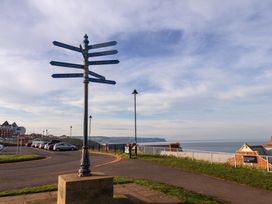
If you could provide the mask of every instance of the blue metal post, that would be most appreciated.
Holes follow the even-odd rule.
[[[89,43],[87,34],[84,37],[84,51],[83,55],[84,57],[84,82],[83,80],[84,86],[84,119],[83,134],[84,138],[83,140],[82,155],[80,168],[78,172],[79,176],[83,177],[84,176],[90,176],[91,174],[90,168],[90,164],[88,148],[88,86],[89,82],[88,75],[89,70],[88,65],[89,67],[88,58],[88,43]]]

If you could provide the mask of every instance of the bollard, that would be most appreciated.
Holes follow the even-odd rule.
[[[131,160],[132,156],[132,152],[131,154],[132,150],[132,147],[130,143],[129,146],[129,157]]]

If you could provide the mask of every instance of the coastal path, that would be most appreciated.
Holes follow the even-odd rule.
[[[259,189],[215,178],[208,176],[185,171],[180,170],[173,168],[164,166],[148,161],[133,159],[131,160],[123,160],[117,163],[114,163],[108,166],[102,166],[94,169],[97,171],[103,172],[109,175],[118,176],[127,176],[131,177],[148,179],[177,186],[182,187],[188,190],[211,196],[235,204],[272,204],[272,192]]]

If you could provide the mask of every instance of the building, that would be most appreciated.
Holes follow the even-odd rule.
[[[18,126],[14,121],[11,125],[8,121],[6,121],[1,125],[0,126],[0,138],[4,139],[5,140],[11,140],[16,136],[17,136],[21,129],[25,129],[24,130],[26,129],[22,127],[18,127]]]
[[[271,136],[269,144],[263,145],[249,145],[246,143],[242,146],[235,152],[235,156],[233,158],[229,159],[229,163],[233,165],[244,165],[256,168],[267,169],[268,171],[272,170],[272,138]]]

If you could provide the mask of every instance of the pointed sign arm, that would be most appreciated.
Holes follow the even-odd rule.
[[[88,71],[88,74],[92,76],[96,77],[102,80],[105,80],[105,77],[94,72],[90,71]]]
[[[52,74],[52,78],[74,78],[83,77],[83,74],[81,73],[66,73],[64,74]]]
[[[119,60],[102,60],[98,61],[89,61],[89,65],[101,65],[114,64],[118,64],[119,62]]]
[[[119,52],[116,50],[111,50],[109,51],[96,52],[90,53],[87,55],[90,57],[95,57],[100,56],[111,55],[116,54]]]
[[[73,68],[84,69],[84,65],[69,63],[63,62],[51,61],[50,64],[56,66],[66,67]]]
[[[117,44],[117,42],[115,41],[112,41],[108,42],[102,43],[91,45],[88,46],[89,49],[95,49],[104,47],[113,46]]]
[[[109,80],[104,80],[92,78],[89,78],[90,83],[91,82],[100,83],[110,84],[114,85],[117,83],[115,81]]]
[[[81,49],[78,47],[77,47],[70,45],[62,43],[57,41],[53,41],[53,44],[56,46],[60,47],[74,51],[81,52]]]

